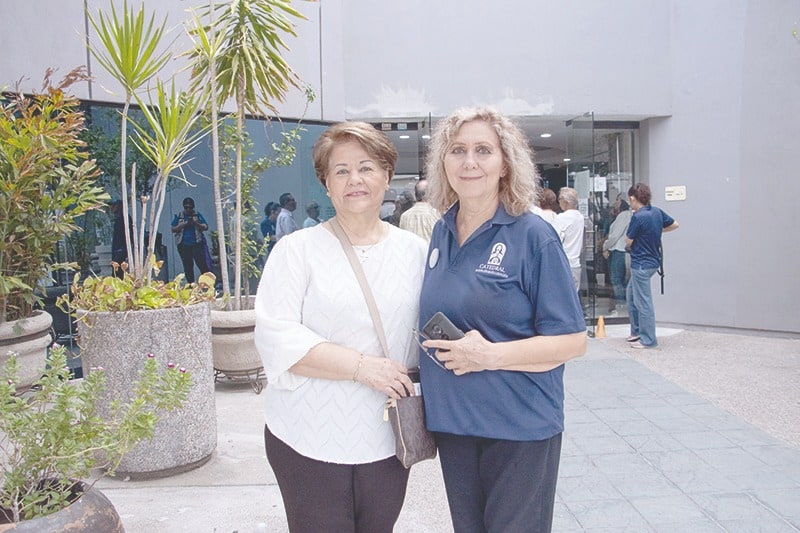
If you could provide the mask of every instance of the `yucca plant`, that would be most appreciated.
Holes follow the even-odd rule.
[[[135,177],[130,177],[131,189],[130,200],[128,196],[127,146],[129,110],[137,92],[155,77],[170,58],[170,54],[161,48],[166,29],[166,18],[158,26],[153,15],[147,20],[143,2],[137,12],[125,0],[120,14],[112,1],[110,14],[99,11],[96,16],[88,16],[100,42],[99,46],[89,44],[90,51],[103,68],[113,76],[122,86],[125,93],[121,119],[120,142],[120,187],[123,204],[123,219],[131,219],[134,227],[140,227],[137,217],[135,187]],[[144,259],[134,257],[135,250],[141,250],[140,235],[134,231],[132,237],[128,236],[127,255],[134,265],[144,265]],[[144,272],[133,270],[134,277],[144,278]]]
[[[235,148],[233,189],[235,193],[234,221],[234,297],[230,299],[234,310],[242,309],[242,170],[244,151],[244,126],[246,113],[261,115],[276,111],[275,103],[283,100],[290,87],[300,88],[300,79],[281,55],[288,49],[283,36],[296,36],[293,19],[306,19],[301,13],[292,8],[289,0],[234,0],[217,5],[212,0],[207,8],[203,9],[190,32],[195,41],[195,47],[190,54],[192,58],[192,80],[195,88],[208,87],[211,93],[212,116],[211,120],[214,161],[215,197],[220,254],[225,250],[224,224],[219,183],[219,140],[216,110],[232,98],[235,103],[236,138],[241,140]],[[221,254],[223,269],[223,289],[227,296],[230,290]]]

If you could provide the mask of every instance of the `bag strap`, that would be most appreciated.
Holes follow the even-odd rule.
[[[384,330],[374,297],[367,281],[362,267],[353,250],[351,242],[336,218],[328,220],[336,236],[339,240],[346,255],[350,263],[365,298],[373,323],[375,329],[385,356],[388,357],[389,352]]]

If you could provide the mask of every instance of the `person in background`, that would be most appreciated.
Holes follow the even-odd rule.
[[[189,196],[183,199],[183,211],[176,214],[171,222],[172,230],[176,237],[178,251],[181,258],[187,283],[195,283],[194,265],[196,264],[201,274],[210,272],[211,268],[206,261],[205,244],[203,232],[208,230],[208,225],[203,215],[195,210],[194,200]]]
[[[297,203],[291,193],[283,193],[279,199],[281,209],[276,220],[275,242],[277,242],[286,235],[290,234],[298,229],[296,222],[293,217],[293,213],[297,207]]]
[[[264,208],[264,213],[265,217],[260,224],[260,228],[262,236],[265,239],[274,237],[275,231],[275,222],[280,211],[280,207],[279,204],[269,201]]]
[[[580,291],[581,273],[581,266],[580,257],[583,245],[585,224],[583,215],[578,210],[578,194],[574,188],[562,187],[559,192],[558,201],[562,212],[556,216],[556,227],[560,234],[563,246],[569,262],[576,291]]]
[[[626,201],[620,195],[616,198],[613,210],[616,215],[609,228],[609,234],[603,245],[603,255],[608,261],[610,277],[614,295],[614,300],[607,311],[612,315],[617,311],[617,307],[623,304],[626,299],[626,275],[627,271],[626,258],[626,242],[625,237],[632,214]]]
[[[555,229],[556,225],[556,217],[560,209],[555,192],[548,188],[542,188],[539,200],[539,205],[534,205],[531,209],[533,213],[538,215],[553,226]]]
[[[547,532],[551,527],[564,421],[563,363],[586,352],[586,326],[565,253],[557,234],[544,220],[529,211],[538,196],[537,175],[527,139],[514,123],[490,108],[462,108],[438,123],[431,140],[427,166],[429,202],[444,214],[433,230],[420,300],[420,327],[440,310],[466,335],[458,340],[425,340],[422,345],[437,351],[419,359],[428,430],[434,431],[455,533],[495,531]]]
[[[383,418],[385,401],[413,394],[414,388],[407,369],[418,365],[418,352],[411,331],[416,325],[426,243],[419,237],[379,220],[380,205],[393,175],[398,153],[387,136],[365,122],[346,122],[330,126],[315,143],[312,155],[317,178],[325,188],[336,212],[335,220],[343,228],[364,271],[383,322],[390,353],[384,355],[365,298],[341,244],[328,221],[281,238],[269,256],[257,291],[255,339],[270,384],[265,390],[265,448],[283,498],[290,532],[319,532],[390,533],[402,507],[409,473],[396,458],[392,428]]]
[[[414,195],[411,191],[405,190],[398,194],[395,203],[395,209],[392,215],[388,221],[392,224],[398,227],[403,213],[404,213],[414,205],[416,201]]]
[[[430,240],[433,227],[440,218],[440,214],[425,200],[425,193],[428,182],[424,179],[420,179],[415,185],[414,192],[416,200],[415,204],[401,215],[399,225],[401,229],[411,231],[419,236],[429,242]]]
[[[303,228],[307,228],[312,227],[322,222],[319,216],[320,214],[320,206],[316,201],[312,201],[307,204],[306,208],[306,212],[308,216],[303,223]]]
[[[397,192],[393,189],[386,189],[384,196],[383,201],[381,205],[380,212],[380,219],[384,221],[391,222],[391,218],[396,210],[395,202],[397,198]]]
[[[633,212],[626,234],[626,243],[631,253],[631,274],[627,289],[627,301],[630,320],[630,335],[627,340],[632,348],[653,348],[657,346],[655,317],[650,280],[662,264],[661,239],[662,233],[676,230],[679,226],[678,222],[660,209],[651,205],[651,192],[648,184],[638,183],[629,188],[628,195]]]

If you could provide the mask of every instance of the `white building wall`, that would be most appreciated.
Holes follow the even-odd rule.
[[[657,281],[653,283],[658,321],[800,333],[800,281],[799,213],[800,181],[794,159],[800,147],[800,43],[791,35],[800,14],[797,0],[574,0],[566,3],[547,0],[480,2],[457,0],[378,2],[370,0],[327,0],[293,4],[310,19],[298,26],[300,38],[291,42],[290,63],[318,93],[306,119],[418,117],[444,115],[460,105],[491,104],[512,115],[574,116],[591,110],[600,118],[631,117],[642,119],[638,178],[650,182],[656,203],[680,221],[681,229],[664,237],[667,276],[665,296],[657,295]],[[0,12],[0,87],[28,75],[24,89],[38,87],[45,67],[57,65],[62,73],[87,61],[81,38],[84,26],[82,0],[2,0]],[[184,1],[149,2],[147,7],[169,12],[173,24],[183,19]],[[297,92],[280,110],[285,117],[301,116],[303,97]],[[664,202],[665,186],[687,185],[685,202]],[[116,99],[95,89],[93,99]],[[112,85],[100,74],[98,85]],[[93,10],[105,2],[89,0]]]

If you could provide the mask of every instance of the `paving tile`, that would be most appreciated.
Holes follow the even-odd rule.
[[[712,520],[708,519],[707,520],[687,522],[681,524],[680,533],[721,533],[725,531],[722,526]],[[673,524],[666,524],[664,525],[656,525],[655,528],[656,533],[677,533],[676,526]]]
[[[565,429],[576,442],[588,437],[600,437],[609,436],[614,434],[611,430],[608,425],[600,421],[596,422],[579,422],[573,423],[566,427]]]
[[[781,489],[774,490],[770,489],[753,491],[753,496],[766,506],[771,509],[778,515],[785,518],[794,520],[795,522],[800,521],[800,487]]]
[[[600,531],[604,528],[616,528],[612,531],[649,531],[649,525],[646,521],[627,500],[621,499],[604,499],[606,500],[566,502],[567,506],[585,531]]]
[[[708,402],[694,394],[687,392],[673,394],[666,397],[666,401],[672,405],[684,407],[693,406],[705,406]]]
[[[559,478],[556,489],[559,496],[568,506],[576,502],[604,500],[621,498],[619,494],[609,480],[599,472],[595,470],[587,472],[584,476]]]
[[[699,432],[708,429],[702,423],[693,419],[684,413],[682,413],[681,417],[675,418],[666,418],[652,419],[653,423],[666,432],[671,434],[681,432]]]
[[[577,477],[586,475],[592,471],[599,471],[590,458],[583,454],[572,456],[562,457],[559,467],[558,474],[559,478],[570,477]]]
[[[720,430],[720,433],[736,444],[743,447],[758,446],[767,446],[784,445],[781,441],[751,426],[744,429]]]
[[[715,449],[695,449],[694,453],[701,458],[708,464],[724,472],[749,473],[754,473],[763,471],[767,466],[765,463],[744,449],[739,447],[731,447],[733,448]]]
[[[677,407],[666,404],[659,406],[635,406],[635,409],[645,418],[654,422],[673,419],[679,419],[683,420],[687,418],[686,414]]]
[[[701,494],[716,493],[733,490],[733,483],[729,477],[710,466],[703,466],[688,470],[676,470],[664,472],[665,477],[686,494]]]
[[[625,406],[627,407],[613,408],[597,408],[592,411],[595,416],[604,422],[608,423],[614,421],[633,421],[646,420],[639,412],[632,408]]]
[[[785,446],[776,446],[753,446],[744,448],[747,452],[751,454],[768,465],[777,466],[783,466],[800,465],[800,449],[789,448]]]
[[[585,455],[593,456],[607,454],[613,454],[628,453],[633,451],[632,446],[626,442],[624,438],[614,434],[602,436],[588,436],[582,439],[576,440],[576,445]]]
[[[651,524],[683,524],[688,521],[701,521],[709,518],[697,504],[690,498],[682,494],[666,496],[651,498],[632,498],[630,501],[634,508]]]
[[[553,523],[552,530],[554,531],[568,533],[579,532],[583,532],[584,530],[573,515],[566,506],[565,504],[556,502],[554,509]]]
[[[721,523],[728,521],[772,521],[777,517],[774,513],[757,499],[745,493],[711,493],[709,494],[694,494],[690,496],[711,518]]]
[[[673,451],[674,452],[686,450],[685,446],[675,439],[659,430],[659,433],[651,434],[623,436],[624,438],[631,446],[634,449],[641,453],[653,453]]]
[[[771,518],[769,519],[747,520],[721,521],[720,524],[728,533],[795,533],[799,530],[789,523],[777,518]]]
[[[797,488],[798,484],[791,478],[777,469],[771,468],[766,468],[761,471],[747,472],[731,471],[725,472],[726,477],[731,480],[731,490],[740,491],[769,490],[790,489]],[[800,499],[797,505],[800,508]]]
[[[734,448],[736,445],[719,433],[715,431],[695,431],[693,432],[675,432],[671,435],[689,449],[700,450],[726,448]]]
[[[683,491],[679,488],[671,481],[663,475],[657,473],[650,475],[620,474],[607,475],[609,481],[617,491],[629,500],[636,498],[650,498],[682,495]]]
[[[663,430],[648,420],[642,419],[636,420],[628,420],[610,421],[606,422],[613,431],[615,433],[623,437],[637,435],[650,435],[663,433]]]
[[[565,409],[565,425],[568,426],[575,423],[595,423],[600,422],[600,419],[590,410],[583,407],[578,409]]]
[[[609,454],[593,457],[592,460],[593,465],[604,475],[638,475],[645,476],[655,474],[659,474],[658,470],[643,456],[637,453],[621,453],[619,454]]]

